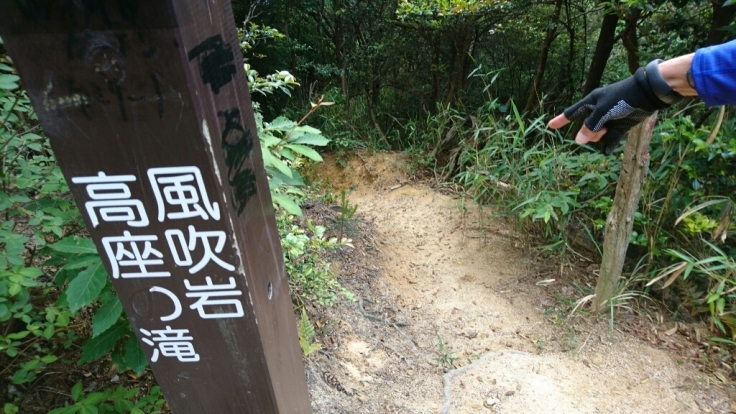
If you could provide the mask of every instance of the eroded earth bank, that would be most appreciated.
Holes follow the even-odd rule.
[[[356,248],[334,253],[332,269],[340,280],[357,298],[323,311],[310,310],[322,350],[307,358],[307,373],[314,413],[673,413],[732,412],[734,389],[690,360],[698,356],[688,346],[699,327],[677,325],[636,302],[617,310],[613,331],[607,317],[568,317],[584,286],[595,286],[595,264],[578,257],[569,264],[543,256],[527,246],[524,236],[502,219],[490,220],[490,210],[481,210],[448,191],[409,176],[406,159],[393,153],[351,158],[343,168],[331,157],[318,167],[315,179],[329,184],[335,190],[351,187],[350,202],[358,205],[351,236]],[[337,215],[334,210],[307,214]]]

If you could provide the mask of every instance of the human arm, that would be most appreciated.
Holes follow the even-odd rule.
[[[581,144],[602,141],[604,154],[612,152],[629,129],[640,122],[656,110],[668,107],[675,102],[660,98],[652,87],[661,95],[669,88],[678,96],[699,96],[709,105],[718,105],[736,103],[736,40],[725,44],[699,50],[694,53],[659,62],[656,69],[660,76],[652,78],[646,75],[646,68],[652,69],[653,62],[637,71],[633,76],[622,81],[596,90],[550,121],[548,126],[553,129],[558,129],[576,119],[586,119],[576,137],[576,141]],[[615,107],[622,102],[629,104],[633,111],[617,111]],[[611,111],[615,112],[606,118]]]
[[[688,74],[692,64],[695,53],[686,55],[680,56],[663,62],[659,64],[659,70],[663,78],[673,90],[683,96],[697,96],[698,92],[695,88],[695,81],[692,73]]]
[[[601,142],[605,154],[612,153],[629,129],[641,122],[655,111],[666,108],[682,99],[682,95],[671,87],[667,79],[677,80],[678,87],[680,85],[679,78],[683,79],[687,88],[686,69],[680,73],[681,68],[685,65],[679,62],[662,66],[667,71],[663,74],[659,68],[666,62],[660,61],[652,61],[646,67],[640,68],[630,77],[616,83],[595,90],[578,102],[569,107],[561,114],[550,121],[548,126],[553,129],[557,129],[575,120],[584,119],[583,125],[575,138],[577,143],[584,144],[591,142]]]

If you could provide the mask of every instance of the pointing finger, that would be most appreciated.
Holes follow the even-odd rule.
[[[554,118],[548,123],[548,127],[552,129],[558,129],[570,123],[570,121],[563,113]]]

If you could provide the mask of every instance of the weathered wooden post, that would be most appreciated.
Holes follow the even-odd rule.
[[[18,0],[3,2],[0,17],[0,34],[19,72],[53,148],[127,314],[174,413],[305,413],[311,410],[279,241],[230,3],[224,0],[102,0],[96,1]]]
[[[606,220],[603,249],[603,257],[592,308],[597,311],[602,311],[607,303],[613,296],[618,288],[626,254],[633,228],[635,214],[641,195],[641,189],[646,176],[650,161],[649,152],[649,145],[656,120],[657,112],[629,131],[624,148],[623,161],[621,171],[617,185],[612,208]]]

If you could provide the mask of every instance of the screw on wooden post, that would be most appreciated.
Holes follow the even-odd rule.
[[[603,247],[603,257],[600,272],[600,276],[597,283],[593,303],[593,309],[599,312],[609,305],[611,300],[618,290],[626,254],[633,228],[635,214],[640,200],[642,185],[645,180],[650,161],[649,148],[651,137],[656,120],[657,111],[641,123],[630,130],[624,148],[623,161],[612,208],[607,218],[606,223]]]
[[[18,0],[4,2],[0,19],[0,35],[12,57],[102,259],[132,327],[173,413],[306,413],[311,411],[305,375],[271,197],[262,157],[230,0],[120,0],[74,1]]]

